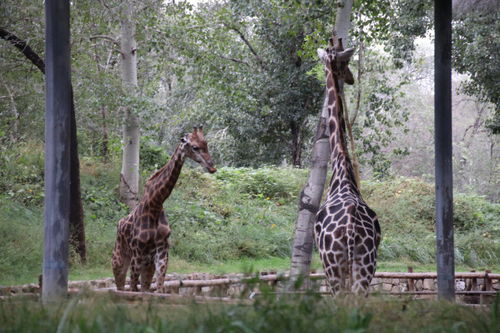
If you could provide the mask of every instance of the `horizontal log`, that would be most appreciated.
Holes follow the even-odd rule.
[[[374,291],[370,293],[379,293],[383,295],[435,295],[439,292],[430,290],[426,291],[405,291],[395,292],[391,291],[387,292],[381,291]],[[328,291],[285,291],[281,292],[266,292],[266,294],[274,294],[278,295],[289,294],[322,294],[329,295],[332,293]],[[479,295],[494,296],[500,292],[496,291],[455,291],[455,294],[460,295]],[[264,293],[257,291],[256,290],[255,295],[260,295]]]
[[[205,303],[221,302],[235,304],[239,304],[243,301],[241,300],[229,297],[217,297],[195,296],[188,297],[180,295],[172,294],[161,293],[145,292],[140,292],[108,290],[94,290],[91,292],[98,294],[109,294],[119,296],[132,301],[136,300],[141,301],[154,298],[158,299],[162,299],[170,301],[174,303],[190,303],[193,301],[200,304]]]

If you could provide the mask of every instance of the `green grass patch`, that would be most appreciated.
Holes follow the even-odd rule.
[[[316,295],[281,297],[266,293],[257,297],[254,303],[230,305],[220,303],[202,304],[190,304],[189,301],[182,304],[172,304],[167,301],[153,301],[127,304],[116,298],[84,294],[66,301],[44,306],[37,301],[0,301],[1,332],[183,332],[371,332],[498,332],[500,326],[497,297],[495,304],[487,308],[478,309],[445,302],[411,300],[382,297],[333,299]]]
[[[258,169],[221,167],[216,174],[208,174],[186,165],[171,196],[163,205],[172,228],[170,272],[234,272],[250,266],[258,270],[284,270],[288,268],[297,211],[297,198],[309,171],[292,168],[264,167]],[[1,161],[5,166],[0,172],[0,186],[3,190],[0,202],[0,285],[36,282],[40,273],[43,236],[43,210],[39,198],[43,198],[42,185],[39,175],[44,173],[38,146],[27,145],[1,156]],[[406,271],[408,264],[416,269],[435,270],[434,194],[433,186],[416,179],[397,178],[384,181],[363,181],[362,186],[363,197],[378,214],[383,234],[378,260],[379,270],[395,270]],[[116,235],[116,222],[128,213],[128,209],[118,201],[119,161],[105,163],[84,157],[81,161],[82,194],[84,206],[88,264],[83,268],[73,252],[70,257],[70,277],[74,279],[95,278],[102,274],[110,276],[110,259]],[[491,203],[477,195],[455,193],[455,237],[457,270],[486,269],[498,270],[500,259],[500,205]],[[312,267],[318,269],[322,266],[315,254]],[[30,189],[30,195],[24,195],[20,188]],[[149,158],[157,165],[153,152]],[[144,171],[142,182],[150,173]]]

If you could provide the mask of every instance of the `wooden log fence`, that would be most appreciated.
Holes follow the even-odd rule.
[[[217,289],[220,295],[238,295],[244,289],[252,284],[265,283],[272,285],[276,285],[289,278],[288,274],[278,274],[274,272],[263,272],[258,275],[252,276],[240,274],[230,274],[226,276],[215,276],[207,274],[194,274],[187,276],[168,274],[164,286],[171,294],[177,294],[181,297],[181,291],[186,295],[197,297],[197,295],[210,295],[211,291]],[[437,290],[423,290],[424,280],[432,280],[427,285],[433,286],[437,277],[437,272],[413,272],[413,268],[409,268],[409,272],[376,272],[373,285],[388,285],[388,289],[374,289],[380,291],[394,295],[435,295]],[[484,297],[488,297],[499,292],[500,286],[500,274],[488,270],[484,272],[455,272],[455,281],[461,281],[463,288],[457,289],[456,294],[474,297],[481,297],[481,304]],[[73,281],[69,283],[70,293],[74,293],[82,289],[87,289],[100,292],[108,292],[115,289],[114,282],[112,278],[98,280],[84,281]],[[13,295],[40,293],[38,284],[28,284],[19,286],[4,287],[0,286],[0,299]],[[323,281],[325,277],[324,273],[313,272],[308,277],[313,281],[321,281],[318,293],[329,293]],[[133,294],[141,295],[145,293],[117,292],[124,297]],[[391,281],[401,284],[401,288],[391,288]],[[228,292],[229,288],[235,289],[232,294]],[[258,288],[254,288],[255,293],[259,293]]]

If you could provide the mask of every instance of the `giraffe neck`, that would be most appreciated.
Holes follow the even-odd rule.
[[[145,194],[142,201],[145,206],[149,206],[149,209],[153,212],[157,212],[161,211],[164,202],[170,195],[179,177],[185,158],[185,154],[181,144],[176,149],[169,162],[149,178],[145,185]]]
[[[336,75],[329,69],[327,69],[328,108],[330,137],[329,138],[331,150],[331,158],[333,172],[329,188],[329,194],[337,193],[342,188],[346,186],[350,187],[354,192],[359,194],[356,184],[352,164],[350,160],[345,138],[345,123],[343,113],[343,102],[341,95],[339,81]]]

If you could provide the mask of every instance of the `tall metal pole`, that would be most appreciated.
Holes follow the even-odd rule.
[[[453,210],[452,143],[451,73],[451,34],[452,0],[434,0],[435,34],[435,113],[435,177],[436,199],[436,245],[438,297],[442,299],[454,300],[455,296],[454,283],[454,255]]]
[[[69,0],[45,0],[46,38],[46,86],[45,153],[45,204],[44,250],[43,267],[42,296],[43,302],[51,302],[66,296],[68,281],[68,247],[70,196],[70,123],[71,101],[70,56]]]

